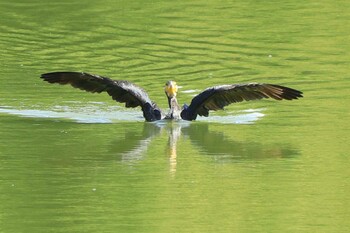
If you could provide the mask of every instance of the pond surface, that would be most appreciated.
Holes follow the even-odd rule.
[[[1,1],[0,58],[0,232],[348,232],[350,225],[349,115],[350,1],[234,1],[71,1],[48,2],[32,1]],[[189,103],[193,96],[205,88],[219,84],[255,82],[273,83],[292,87],[304,91],[304,98],[296,101],[278,101],[270,100],[241,103],[227,107],[225,111],[211,113],[209,118],[200,118],[195,122],[169,122],[145,123],[140,109],[126,109],[105,94],[90,94],[67,86],[51,85],[40,80],[40,74],[54,71],[83,71],[118,79],[129,80],[143,87],[162,108],[166,109],[167,103],[163,90],[164,82],[173,79],[182,87],[178,96],[180,103]]]

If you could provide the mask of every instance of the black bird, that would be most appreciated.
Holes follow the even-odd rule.
[[[76,88],[90,92],[95,93],[107,92],[115,101],[125,103],[125,107],[132,108],[140,106],[143,112],[143,115],[146,121],[155,121],[163,119],[180,119],[192,121],[196,119],[198,115],[207,117],[210,110],[219,110],[232,103],[269,98],[280,100],[284,99],[289,100],[297,99],[303,97],[302,92],[291,88],[273,84],[253,83],[243,84],[221,85],[208,88],[193,98],[189,106],[185,105],[181,109],[176,98],[178,88],[175,81],[168,81],[165,85],[164,91],[167,97],[170,110],[169,113],[164,116],[158,106],[150,98],[145,90],[138,86],[128,81],[120,80],[113,80],[109,78],[82,72],[53,72],[40,75],[42,79],[50,83],[69,84]]]

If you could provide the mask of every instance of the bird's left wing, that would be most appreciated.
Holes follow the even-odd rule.
[[[189,106],[184,108],[181,114],[182,119],[187,120],[196,120],[197,115],[204,116],[209,116],[209,110],[219,110],[232,103],[246,101],[263,99],[264,98],[272,98],[278,100],[286,99],[287,100],[297,99],[302,97],[302,92],[294,89],[278,85],[270,84],[251,83],[245,84],[224,85],[208,88],[193,98]]]
[[[159,109],[155,103],[151,101],[146,91],[140,87],[130,82],[122,80],[113,80],[109,78],[82,72],[53,72],[49,73],[43,74],[42,73],[41,78],[49,83],[68,84],[76,88],[90,92],[95,93],[107,92],[114,100],[121,103],[125,103],[125,107],[130,108],[141,106],[145,117],[147,121],[151,121],[158,120],[161,118]],[[154,112],[157,116],[152,116]]]

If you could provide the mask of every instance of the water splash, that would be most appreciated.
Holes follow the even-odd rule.
[[[15,115],[22,117],[35,118],[42,118],[65,119],[72,120],[79,123],[111,123],[121,121],[144,121],[142,114],[138,115],[136,111],[117,111],[102,109],[104,110],[99,110],[95,108],[91,109],[84,108],[78,109],[75,108],[73,109],[67,106],[57,106],[52,110],[47,110],[25,109],[15,109],[7,107],[0,107],[0,113]]]
[[[65,119],[72,120],[79,123],[112,123],[121,121],[142,122],[144,121],[141,111],[120,109],[122,107],[115,107],[101,108],[98,106],[91,106],[82,108],[80,107],[56,106],[51,110],[25,109],[17,109],[6,106],[0,106],[0,113],[14,115],[22,117],[35,118],[42,118]],[[220,116],[198,117],[197,120],[201,121],[228,124],[252,124],[264,116],[263,109],[250,109],[242,111],[234,112],[229,112],[228,115]],[[156,124],[165,124],[169,121],[160,121]],[[187,121],[178,121],[183,122],[187,123]]]
[[[229,124],[252,124],[259,120],[261,118],[265,116],[266,115],[261,112],[265,109],[249,109],[240,111],[233,112],[229,112],[228,115],[222,116],[197,117],[199,118],[196,119],[200,121],[211,122]]]

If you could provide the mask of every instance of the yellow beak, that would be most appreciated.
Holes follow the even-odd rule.
[[[172,81],[168,81],[170,82],[167,82],[165,87],[165,91],[169,97],[173,97],[176,96],[178,89],[177,84],[176,86],[176,82]]]

